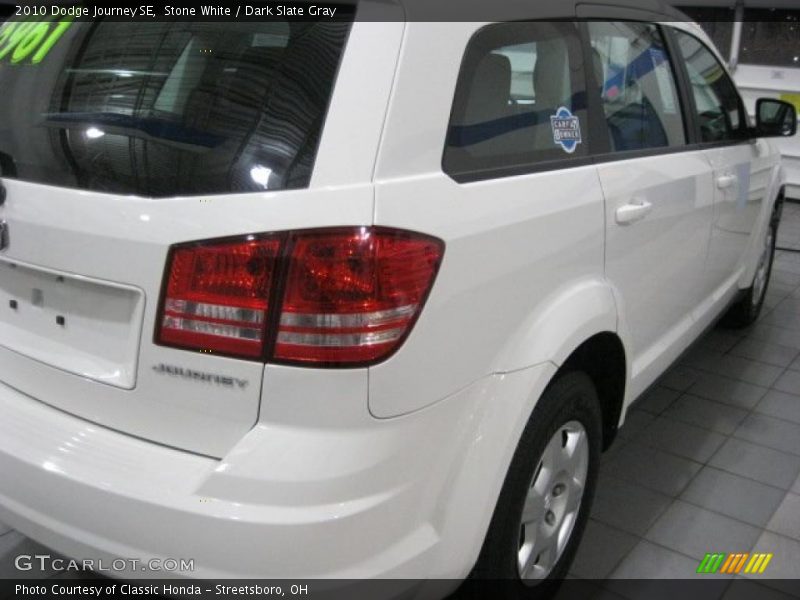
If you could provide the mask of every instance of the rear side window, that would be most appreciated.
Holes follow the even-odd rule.
[[[617,152],[681,146],[687,141],[675,76],[660,30],[655,25],[631,22],[589,22],[589,28],[596,81],[601,84],[600,94],[612,149]]]
[[[323,124],[350,24],[341,22],[311,23],[273,21],[258,23],[159,22],[130,25],[103,21],[93,23],[39,24],[11,20],[0,31],[0,175],[40,183],[90,190],[155,197],[246,192],[308,187]],[[20,46],[28,30],[36,27],[50,28],[44,43],[28,51]]]
[[[458,180],[487,178],[524,172],[534,165],[588,155],[588,150],[584,135],[588,130],[587,107],[580,37],[576,23],[502,23],[488,26],[475,35],[467,48],[458,83],[443,162],[444,171]]]
[[[697,38],[682,31],[674,30],[678,46],[687,68],[700,131],[701,142],[717,142],[736,141],[746,138],[748,133],[748,124],[742,101],[733,82],[716,56]]]

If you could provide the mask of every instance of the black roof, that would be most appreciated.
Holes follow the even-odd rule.
[[[684,21],[689,20],[686,15],[673,7],[670,3],[660,0],[448,0],[399,0],[405,9],[407,21],[491,21],[583,19],[604,18],[627,20],[660,21]]]

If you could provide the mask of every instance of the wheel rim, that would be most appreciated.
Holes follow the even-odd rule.
[[[566,549],[577,521],[583,498],[589,463],[589,446],[587,433],[583,425],[576,421],[571,421],[558,429],[547,444],[539,461],[530,484],[521,515],[517,566],[520,578],[528,585],[534,585],[548,577]]]
[[[766,291],[768,279],[769,270],[774,243],[774,227],[770,226],[765,242],[765,245],[762,252],[753,285],[752,301],[754,306],[759,306]]]

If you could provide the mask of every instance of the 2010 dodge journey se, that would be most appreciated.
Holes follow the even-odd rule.
[[[70,557],[192,557],[197,578],[518,578],[521,588],[564,576],[588,518],[602,450],[610,446],[629,406],[719,317],[734,327],[750,324],[759,314],[769,279],[784,191],[779,155],[766,138],[794,135],[798,120],[793,106],[770,98],[746,108],[714,47],[699,27],[655,3],[614,0],[616,6],[563,0],[511,4],[504,22],[434,22],[400,18],[302,21],[129,23],[10,19],[0,32],[0,521]],[[363,0],[358,13],[388,8]]]

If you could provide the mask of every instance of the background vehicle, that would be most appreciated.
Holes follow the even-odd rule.
[[[520,590],[564,574],[587,518],[601,449],[610,445],[627,409],[733,302],[736,322],[747,323],[759,313],[768,278],[783,186],[779,157],[765,137],[793,134],[797,118],[791,105],[766,101],[752,130],[735,87],[699,27],[679,23],[671,10],[561,1],[509,8],[503,23],[403,21],[404,12],[348,23],[154,23],[128,30],[119,24],[10,23],[0,31],[0,84],[0,174],[5,191],[0,286],[0,519],[65,554],[193,556],[199,577],[393,577],[458,579],[472,575],[518,579]],[[52,44],[27,43],[33,28]],[[359,11],[386,10],[386,4],[363,2]]]

